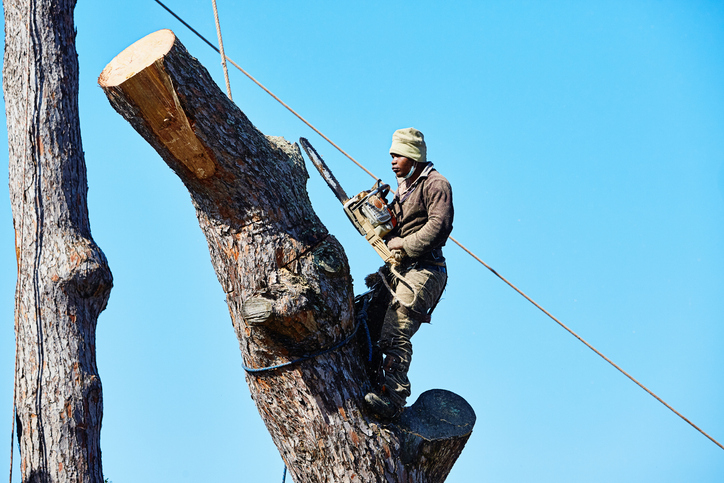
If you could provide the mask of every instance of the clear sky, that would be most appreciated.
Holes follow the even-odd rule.
[[[226,53],[375,173],[391,182],[388,151],[393,130],[412,125],[425,133],[430,158],[453,185],[456,212],[453,236],[700,427],[724,444],[724,3],[717,1],[495,1],[249,2],[218,0]],[[81,0],[75,12],[81,73],[80,104],[93,235],[109,259],[115,282],[108,307],[98,322],[97,352],[104,399],[102,442],[104,474],[114,482],[281,481],[283,464],[248,394],[236,337],[186,190],[151,147],[110,107],[96,80],[105,65],[128,45],[159,28],[171,28],[223,87],[219,56],[151,0]],[[465,397],[477,412],[476,427],[448,482],[724,482],[724,452],[640,389],[451,243],[446,250],[451,280],[430,326],[424,326],[413,339],[415,353],[411,373],[413,398],[430,388],[447,388]],[[231,67],[233,99],[262,132],[292,140],[308,136],[350,194],[371,187],[371,179]],[[0,216],[0,427],[9,432],[12,399],[14,258],[12,221],[6,182],[1,184]],[[310,165],[309,194],[321,219],[346,247],[358,293],[365,275],[381,262],[345,218],[334,196]],[[168,5],[216,44],[211,1],[167,0]],[[0,169],[7,180],[7,162]]]

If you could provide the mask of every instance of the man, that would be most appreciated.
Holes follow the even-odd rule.
[[[430,322],[430,314],[438,302],[447,282],[447,272],[442,248],[452,230],[453,214],[452,192],[450,184],[426,159],[426,146],[423,134],[413,127],[395,131],[390,150],[392,158],[392,169],[398,180],[398,187],[390,206],[397,219],[397,227],[384,238],[389,249],[402,251],[403,257],[399,267],[388,267],[390,275],[385,277],[384,284],[392,295],[392,300],[384,315],[378,347],[383,356],[383,383],[380,391],[368,393],[365,397],[365,404],[382,419],[393,419],[400,414],[410,393],[410,383],[407,376],[412,356],[411,338],[419,328],[421,323]]]

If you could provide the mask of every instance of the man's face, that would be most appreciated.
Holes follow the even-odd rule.
[[[404,177],[410,173],[410,170],[414,168],[414,161],[406,157],[396,154],[391,154],[392,160],[392,169],[398,178]]]

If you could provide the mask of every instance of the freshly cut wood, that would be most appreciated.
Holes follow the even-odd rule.
[[[215,165],[208,152],[195,135],[187,117],[181,108],[173,86],[169,84],[169,78],[163,70],[163,64],[156,61],[164,57],[174,45],[175,35],[169,30],[160,30],[135,43],[116,57],[101,74],[99,81],[101,85],[110,89],[117,88],[141,110],[138,114],[149,123],[149,129],[159,137],[159,141],[182,163],[201,180],[214,174]]]
[[[189,190],[201,228],[207,239],[212,263],[223,288],[246,367],[263,368],[299,359],[304,361],[279,369],[247,374],[247,382],[258,409],[295,482],[442,482],[469,436],[442,437],[452,444],[426,445],[424,450],[405,450],[406,438],[401,426],[381,424],[362,410],[363,397],[369,386],[361,351],[354,342],[340,344],[356,332],[352,285],[346,254],[337,240],[329,234],[312,209],[305,187],[308,175],[298,146],[278,137],[263,136],[217,86],[206,71],[168,31],[159,31],[141,40],[106,66],[98,81],[112,105],[154,147]]]

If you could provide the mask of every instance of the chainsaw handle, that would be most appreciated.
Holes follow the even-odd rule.
[[[369,195],[370,196],[371,196],[379,192],[382,198],[386,198],[386,195],[390,192],[390,188],[389,184],[383,184],[381,179],[378,179],[375,183],[377,187],[373,189]]]
[[[396,250],[391,250],[391,253],[394,258],[395,263],[394,264],[396,265],[402,262],[403,259],[405,258],[406,254],[404,250],[394,249]]]
[[[386,196],[390,190],[390,186],[387,184],[381,184],[381,180],[378,179],[376,183],[377,187],[375,187],[349,209],[355,210],[365,202],[372,196],[378,193],[381,193],[382,198],[386,198]]]

